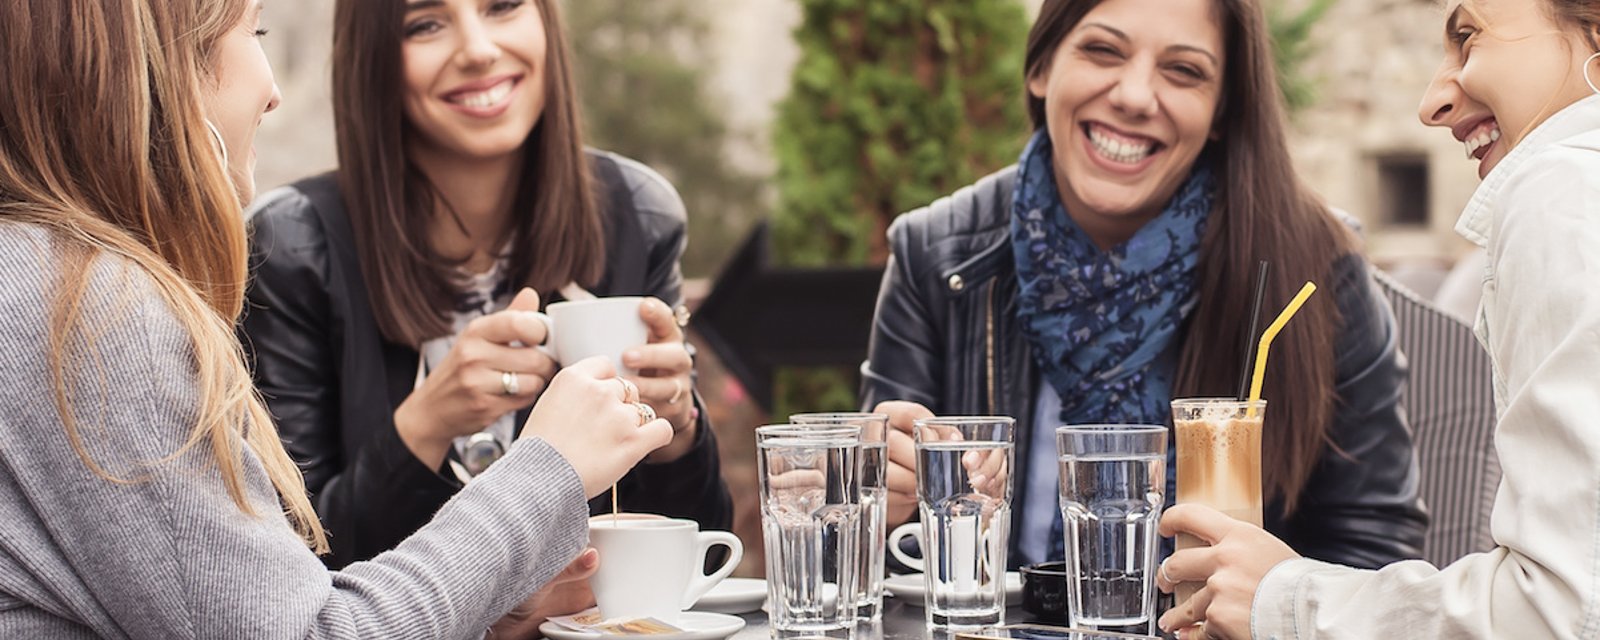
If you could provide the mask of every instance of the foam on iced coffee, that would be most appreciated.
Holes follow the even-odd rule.
[[[1219,420],[1175,421],[1177,443],[1177,498],[1178,502],[1207,504],[1235,518],[1261,525],[1261,484],[1260,461],[1262,419],[1258,416],[1250,419],[1234,417],[1237,412],[1230,412]]]

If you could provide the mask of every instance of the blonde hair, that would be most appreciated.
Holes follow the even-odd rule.
[[[283,447],[248,372],[233,326],[242,309],[247,271],[246,234],[238,195],[207,129],[201,91],[211,80],[211,63],[217,42],[244,16],[245,0],[8,0],[0,5],[0,156],[0,221],[28,222],[49,228],[64,251],[59,291],[51,303],[50,361],[56,404],[72,447],[94,472],[116,482],[138,481],[114,476],[90,457],[71,407],[77,390],[67,376],[67,363],[86,354],[96,338],[81,313],[94,258],[107,254],[127,261],[148,275],[158,294],[191,337],[198,392],[197,419],[184,444],[160,465],[202,445],[208,446],[231,498],[245,514],[255,515],[244,490],[242,442],[262,463],[292,526],[317,553],[327,552],[326,537],[307,497],[301,473]]]

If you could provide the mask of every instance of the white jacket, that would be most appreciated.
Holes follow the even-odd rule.
[[[1397,563],[1376,571],[1361,571],[1300,558],[1279,564],[1261,582],[1252,605],[1252,634],[1258,638],[1600,638],[1600,96],[1592,96],[1566,108],[1539,126],[1486,177],[1463,212],[1456,231],[1489,251],[1475,333],[1491,356],[1497,412],[1495,443],[1503,474],[1490,521],[1496,549],[1468,556],[1440,570],[1419,560]]]

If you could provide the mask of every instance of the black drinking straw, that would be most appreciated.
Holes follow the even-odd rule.
[[[1256,346],[1255,342],[1258,338],[1259,317],[1267,278],[1269,270],[1269,261],[1263,260],[1259,263],[1257,280],[1255,286],[1249,325],[1249,331],[1242,345],[1242,361],[1238,389],[1238,401],[1247,401],[1248,387],[1252,358]]]

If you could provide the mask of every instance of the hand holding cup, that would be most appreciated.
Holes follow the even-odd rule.
[[[547,354],[534,347],[546,339],[546,326],[530,313],[539,309],[539,295],[531,289],[522,289],[506,310],[477,318],[469,324],[440,363],[405,400],[396,411],[393,419],[400,437],[417,458],[432,469],[440,466],[453,438],[477,433],[502,415],[525,407],[539,396],[556,370],[556,362]]]
[[[642,299],[638,307],[639,318],[648,329],[648,342],[623,352],[621,360],[624,367],[638,373],[628,377],[639,386],[642,401],[652,406],[658,415],[668,420],[674,426],[673,442],[646,457],[648,462],[669,462],[680,458],[691,448],[696,436],[696,411],[693,400],[692,359],[685,345],[683,332],[672,309],[659,299],[651,297]]]

